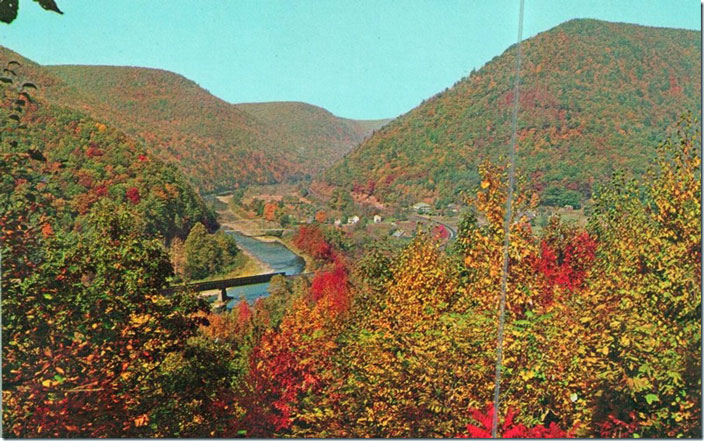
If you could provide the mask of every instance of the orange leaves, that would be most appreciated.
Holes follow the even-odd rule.
[[[327,219],[327,215],[325,211],[318,211],[315,216],[315,218],[316,222],[320,223],[324,223]]]
[[[51,224],[47,223],[44,223],[41,228],[42,237],[47,238],[54,234],[53,228],[52,228]]]
[[[149,422],[149,418],[147,414],[142,414],[133,420],[134,425],[135,427],[139,427],[146,426]]]
[[[268,202],[264,205],[263,216],[264,218],[269,221],[275,221],[276,217],[276,211],[278,207],[275,203],[269,202]]]

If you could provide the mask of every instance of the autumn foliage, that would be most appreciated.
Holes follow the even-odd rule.
[[[503,437],[701,437],[701,136],[688,115],[656,150],[654,161],[641,181],[617,172],[595,191],[593,208],[585,228],[554,218],[537,234],[526,216],[526,197],[518,190],[508,228],[509,240],[500,406],[479,410],[492,400],[497,351],[497,310],[504,260],[507,177],[505,168],[487,160],[480,165],[478,183],[453,245],[421,231],[399,250],[373,249],[362,258],[346,251],[346,236],[317,224],[300,226],[293,245],[313,258],[313,276],[271,279],[268,296],[252,305],[242,300],[230,311],[214,314],[203,300],[187,290],[165,295],[174,270],[163,243],[171,239],[188,259],[178,262],[200,276],[208,275],[224,249],[236,250],[233,241],[207,234],[207,209],[173,169],[158,163],[117,130],[62,110],[37,108],[27,116],[35,125],[27,138],[1,106],[2,140],[0,155],[0,250],[2,254],[3,427],[6,437],[406,437],[489,436],[495,410],[501,417],[498,433]],[[30,150],[26,140],[46,139],[44,152]],[[523,98],[529,106],[542,100],[542,90]],[[668,80],[671,95],[688,86]],[[381,190],[367,182],[367,191]]]
[[[294,237],[294,245],[312,257],[324,261],[330,261],[334,260],[336,254],[331,244],[327,241],[321,228],[317,225],[312,224],[310,225],[301,225],[298,231]]]
[[[319,271],[313,279],[311,286],[311,292],[313,299],[317,302],[325,300],[330,305],[332,314],[336,314],[344,311],[348,309],[350,304],[350,290],[348,276],[348,270],[342,261],[338,259],[333,264],[332,269]]]
[[[516,413],[510,409],[503,420],[498,421],[498,429],[497,438],[568,438],[571,436],[559,427],[556,423],[551,422],[548,427],[540,425],[529,428],[522,424],[514,421]],[[494,414],[494,409],[493,404],[488,404],[485,413],[483,413],[476,409],[470,409],[471,418],[476,421],[476,425],[471,423],[466,426],[467,433],[459,435],[460,438],[492,438],[492,421]]]

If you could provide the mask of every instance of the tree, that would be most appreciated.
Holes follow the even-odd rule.
[[[275,214],[276,214],[277,206],[276,204],[271,202],[267,202],[264,206],[263,211],[263,216],[266,220],[270,221],[274,221],[276,217]]]
[[[144,228],[126,208],[109,203],[101,203],[92,210],[83,234],[76,244],[61,234],[45,245],[45,259],[32,275],[3,293],[3,340],[10,344],[3,346],[3,422],[7,432],[22,437],[53,436],[106,437],[118,434],[151,434],[149,410],[159,404],[144,398],[156,387],[154,371],[169,353],[181,350],[184,340],[194,331],[199,320],[193,314],[207,307],[192,294],[180,294],[170,297],[160,295],[172,270],[160,241],[143,239]]]
[[[599,275],[590,282],[590,294],[584,308],[584,320],[591,325],[586,355],[593,360],[594,371],[599,373],[594,393],[589,395],[594,411],[593,433],[603,436],[636,434],[643,437],[701,437],[701,257],[701,183],[700,179],[701,155],[700,135],[690,116],[685,116],[680,124],[677,135],[670,137],[658,149],[657,162],[643,183],[628,181],[620,174],[598,192],[590,228],[598,239],[599,245],[594,273]]]
[[[186,256],[185,275],[190,279],[202,279],[214,274],[221,264],[222,255],[217,243],[211,238],[203,224],[197,223],[191,230],[184,244],[184,248]]]

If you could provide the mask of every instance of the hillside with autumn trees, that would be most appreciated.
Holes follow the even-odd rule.
[[[0,108],[0,119],[8,123],[3,131],[4,155],[23,154],[28,147],[33,152],[41,152],[41,160],[33,167],[22,171],[26,176],[17,178],[14,197],[19,197],[33,177],[43,177],[39,186],[56,227],[62,230],[81,231],[83,220],[100,200],[110,200],[131,206],[139,213],[139,217],[149,235],[161,237],[168,242],[177,237],[185,238],[195,223],[202,223],[212,230],[217,228],[215,216],[179,171],[148,153],[143,145],[120,131],[95,120],[81,112],[50,104],[36,96],[30,96],[34,86],[19,94],[10,85],[3,88],[4,96]],[[18,75],[14,83],[35,85],[22,80]],[[13,67],[19,71],[23,67]]]
[[[235,105],[220,100],[188,79],[170,72],[154,69],[108,66],[40,66],[33,64],[34,69],[42,71],[38,82],[48,89],[43,93],[50,101],[81,110],[102,121],[106,121],[143,141],[153,154],[166,162],[175,164],[203,192],[225,190],[253,183],[273,183],[312,175],[334,162],[385,121],[355,121],[336,117],[323,109],[303,103],[271,103]]]
[[[3,436],[30,437],[486,437],[490,434],[496,350],[497,301],[501,275],[504,213],[507,193],[505,170],[486,161],[480,167],[481,184],[474,191],[455,243],[444,250],[424,232],[400,250],[374,241],[354,260],[346,256],[340,232],[316,223],[300,227],[293,244],[314,258],[314,278],[274,278],[268,296],[250,304],[242,300],[231,312],[214,313],[192,293],[161,294],[173,270],[162,242],[151,240],[132,203],[101,200],[92,205],[77,236],[63,228],[45,186],[54,181],[53,175],[42,175],[37,152],[24,153],[19,139],[14,153],[3,149],[2,161],[3,193],[9,198],[0,217],[3,243]],[[512,217],[499,433],[503,437],[701,437],[701,143],[696,121],[685,115],[671,137],[659,145],[643,179],[629,179],[619,172],[597,190],[595,208],[585,229],[555,218],[537,235],[522,214]],[[524,211],[528,198],[518,193],[516,214]]]
[[[113,126],[140,140],[151,153],[165,162],[175,165],[202,192],[228,190],[242,185],[273,183],[310,177],[333,163],[388,120],[358,121],[336,117],[322,108],[303,103],[262,103],[233,105],[215,97],[195,83],[179,75],[163,70],[132,67],[106,66],[42,66],[8,49],[0,47],[0,63],[4,65],[13,59],[22,63],[24,75],[40,86],[37,94],[51,103],[81,111],[100,121]]]
[[[701,93],[700,32],[580,19],[570,21],[523,41],[520,77],[517,167],[524,172],[526,191],[538,193],[545,205],[579,205],[592,196],[595,184],[602,182],[617,168],[623,168],[630,174],[641,176],[658,140],[663,139],[662,128],[671,125],[683,111],[691,110],[699,114]],[[495,162],[509,150],[516,48],[515,44],[475,72],[388,124],[326,172],[317,184],[321,192],[336,187],[374,195],[378,200],[411,205],[419,200],[457,202],[479,181],[478,167],[485,159]]]
[[[306,170],[311,174],[319,172],[331,165],[338,160],[353,147],[360,143],[369,135],[390,121],[385,119],[377,120],[354,120],[337,117],[323,108],[300,102],[266,102],[262,103],[253,103],[237,104],[236,107],[253,116],[257,119],[278,130],[280,142],[284,145],[291,145],[290,152],[293,156],[301,156],[302,160],[312,161]]]

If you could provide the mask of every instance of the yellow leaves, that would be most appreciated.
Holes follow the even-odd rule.
[[[131,319],[131,323],[135,326],[140,326],[146,323],[151,319],[151,315],[147,314],[143,314],[141,315],[133,315],[129,318]]]
[[[56,367],[55,369],[59,374],[64,375],[65,373],[64,369],[63,369],[60,367]]]
[[[527,381],[535,377],[535,373],[533,370],[529,370],[525,371],[525,370],[519,374],[521,378],[525,381]]]
[[[141,427],[146,426],[149,422],[149,418],[147,414],[143,414],[134,419],[134,422],[135,427]]]
[[[60,382],[52,379],[46,379],[41,382],[43,387],[47,387],[47,388],[56,386],[60,384]]]
[[[651,382],[646,378],[638,377],[632,378],[626,378],[626,384],[629,388],[635,392],[640,392],[647,389],[650,389],[652,386]]]
[[[609,347],[607,346],[603,346],[605,347],[601,348],[600,353],[602,353],[604,355],[608,355],[609,353]]]
[[[483,180],[481,183],[481,188],[484,189],[488,188],[490,186],[490,182],[487,180]]]

